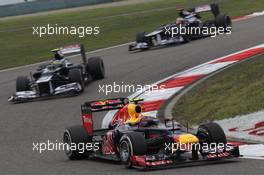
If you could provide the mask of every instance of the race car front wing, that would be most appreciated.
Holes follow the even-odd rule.
[[[81,91],[82,89],[81,85],[78,83],[70,83],[68,84],[62,85],[55,88],[53,93],[49,94],[41,95],[36,91],[23,91],[17,92],[13,95],[8,98],[8,101],[11,102],[17,103],[20,102],[30,101],[36,99],[44,98],[54,96],[69,94],[75,94]]]
[[[184,38],[183,37],[179,35],[179,36],[174,37],[167,39],[160,40],[162,39],[160,39],[156,41],[153,44],[154,48],[156,46],[161,46],[173,44],[179,44],[185,42]],[[146,50],[150,48],[151,47],[148,43],[142,42],[138,43],[134,43],[129,45],[129,51],[144,50]]]
[[[191,156],[183,157],[167,156],[169,155],[164,154],[150,155],[136,156],[132,156],[132,163],[134,168],[136,168],[144,170],[158,169],[162,168],[175,167],[186,164],[191,165],[198,165],[202,163],[202,162],[207,163],[214,160],[222,160],[235,158],[240,157],[239,149],[236,145],[230,150],[217,153],[209,153],[205,155],[203,155],[199,154],[199,155],[196,159],[192,159]],[[186,153],[189,154],[193,154],[191,153]]]

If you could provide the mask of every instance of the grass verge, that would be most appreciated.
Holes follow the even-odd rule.
[[[149,31],[162,24],[175,21],[176,16],[177,14],[176,7],[192,7],[198,4],[204,4],[213,1],[207,0],[158,0],[151,2],[125,6],[104,8],[75,11],[70,11],[63,13],[54,13],[35,16],[30,16],[1,20],[0,25],[0,38],[1,44],[0,51],[1,55],[0,60],[0,69],[2,69],[43,61],[48,59],[51,55],[49,50],[62,45],[77,43],[84,43],[88,51],[111,46],[135,40],[135,34],[139,31]],[[56,35],[50,36],[39,37],[36,35],[32,35],[33,31],[32,26],[45,26],[48,24],[63,26],[100,26],[100,34],[95,36],[89,36],[82,38],[75,36]],[[246,0],[226,0],[221,2],[220,6],[223,12],[225,12],[232,16],[238,16],[248,14],[255,11],[264,10],[264,5],[262,0],[257,0],[253,2]]]
[[[264,109],[264,54],[263,54],[238,64],[216,75],[195,87],[181,98],[175,105],[173,109],[173,116],[179,121],[183,123],[187,121],[193,124],[197,124],[208,121],[223,119],[254,112]]]

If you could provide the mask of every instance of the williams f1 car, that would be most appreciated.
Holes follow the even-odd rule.
[[[207,5],[199,6],[189,10],[180,9],[179,16],[174,23],[170,24],[163,25],[154,31],[150,33],[140,32],[136,35],[136,42],[129,45],[129,51],[142,50],[147,50],[151,48],[151,47],[168,45],[175,44],[186,43],[192,40],[206,37],[214,35],[218,33],[230,33],[231,31],[232,21],[230,17],[226,15],[220,14],[219,6],[216,4]],[[202,20],[200,14],[203,12],[212,12],[214,19],[212,20]]]
[[[54,58],[49,61],[49,63],[41,65],[34,72],[30,72],[30,79],[26,76],[18,76],[16,80],[16,93],[7,99],[7,100],[15,103],[22,102],[31,101],[35,99],[45,98],[53,96],[66,95],[75,95],[80,93],[84,91],[85,84],[93,80],[100,79],[104,78],[105,74],[104,65],[103,60],[99,57],[92,57],[88,59],[86,58],[84,45],[80,44],[81,45],[73,45],[67,46],[52,50],[54,54]],[[82,58],[82,64],[74,64],[70,62],[66,57],[75,54],[80,54]]]
[[[171,120],[165,120],[163,124],[156,118],[148,116],[144,116],[142,112],[144,106],[141,99],[116,98],[100,101],[92,101],[84,103],[81,107],[82,113],[82,119],[83,125],[67,127],[63,135],[63,140],[65,147],[65,152],[70,160],[75,160],[89,158],[99,158],[106,159],[123,163],[128,168],[133,167],[146,170],[155,168],[172,167],[186,163],[198,163],[203,161],[216,160],[239,157],[240,155],[238,147],[227,143],[225,134],[220,126],[215,123],[208,123],[200,125],[196,133],[194,134],[188,132],[179,124]],[[93,113],[103,111],[115,110],[119,109],[108,128],[102,129],[94,129],[93,117]]]

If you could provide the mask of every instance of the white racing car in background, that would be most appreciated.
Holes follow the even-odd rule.
[[[99,57],[92,57],[88,59],[86,58],[84,45],[80,44],[73,45],[67,46],[52,50],[54,54],[54,58],[49,61],[51,62],[39,66],[36,71],[30,73],[30,79],[26,76],[18,76],[16,80],[16,93],[9,97],[8,101],[16,103],[21,102],[31,101],[35,99],[45,98],[53,96],[64,95],[75,95],[80,93],[84,91],[85,84],[93,80],[100,79],[104,78],[105,74],[104,65],[103,60]],[[66,57],[75,54],[80,54],[82,58],[82,64],[74,64],[70,62]]]
[[[223,33],[227,33],[231,32],[232,21],[230,17],[224,14],[220,14],[219,6],[216,4],[210,4],[208,5],[198,6],[189,10],[180,9],[179,16],[176,20],[176,22],[160,26],[157,29],[150,33],[141,32],[137,33],[136,38],[136,43],[130,44],[128,50],[130,51],[143,50],[147,50],[153,47],[168,45],[186,43],[193,40],[210,36],[214,35],[214,36],[218,33],[216,29],[222,28]],[[215,18],[208,20],[203,20],[199,14],[203,12],[211,12]],[[183,27],[184,29],[185,32],[183,32]]]

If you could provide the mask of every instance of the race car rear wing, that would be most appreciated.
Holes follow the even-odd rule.
[[[92,135],[94,130],[93,123],[93,118],[92,114],[93,112],[106,111],[112,110],[121,109],[126,105],[129,103],[133,103],[137,104],[139,102],[144,100],[140,98],[129,99],[127,98],[114,98],[112,99],[102,100],[85,102],[81,107],[82,117],[83,125],[86,130],[88,134]]]
[[[193,11],[196,13],[206,12],[211,11],[214,15],[215,17],[219,15],[220,13],[219,7],[218,4],[213,3],[211,4],[203,5],[195,7]]]
[[[120,109],[122,108],[129,103],[136,103],[136,104],[141,101],[143,101],[143,99],[139,98],[130,99],[128,98],[115,98],[111,99],[104,100],[92,101],[86,102],[81,106],[88,108],[86,107],[90,108],[91,112],[107,111],[110,110]]]
[[[52,50],[52,52],[56,52],[60,51],[64,56],[68,56],[72,55],[81,54],[81,55],[83,62],[83,63],[87,63],[86,55],[85,52],[85,48],[83,44],[73,44],[75,45],[71,45],[65,46]]]

